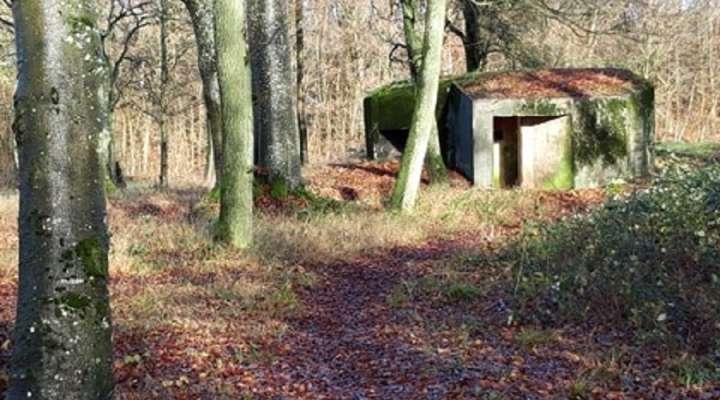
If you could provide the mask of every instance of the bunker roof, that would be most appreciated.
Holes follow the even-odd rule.
[[[492,72],[477,72],[460,75],[443,77],[440,82],[436,112],[437,118],[441,119],[451,92],[455,91],[469,97],[474,101],[496,100],[521,101],[530,101],[558,99],[581,100],[606,97],[623,97],[636,95],[652,102],[652,84],[626,70],[609,68],[599,69],[550,69]],[[395,82],[372,91],[365,99],[366,116],[384,130],[398,130],[410,128],[417,93],[415,86],[412,82],[406,80]]]
[[[455,82],[459,89],[468,96],[474,99],[494,99],[517,98],[529,99],[548,98],[583,98],[620,96],[630,94],[642,86],[644,81],[627,70],[606,68],[607,69],[551,69],[467,75]]]

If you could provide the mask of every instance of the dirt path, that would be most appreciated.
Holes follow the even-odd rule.
[[[282,399],[534,399],[711,399],[720,392],[695,392],[667,385],[641,369],[650,366],[629,359],[624,371],[607,371],[608,377],[599,379],[592,371],[594,367],[601,371],[605,368],[590,350],[604,350],[592,331],[582,327],[576,330],[536,331],[548,337],[524,338],[524,328],[508,327],[502,323],[508,312],[498,293],[488,294],[466,304],[439,304],[430,300],[414,300],[402,307],[392,307],[387,300],[397,286],[432,273],[430,263],[479,246],[479,242],[466,239],[435,242],[420,248],[404,248],[350,262],[317,267],[314,271],[321,277],[316,286],[301,293],[303,312],[289,320],[290,329],[283,337],[268,347],[273,359],[268,369],[260,374],[258,395],[263,398]]]
[[[290,334],[282,340],[281,347],[287,350],[282,362],[276,364],[273,372],[288,378],[298,389],[293,395],[302,395],[303,390],[314,393],[308,397],[322,396],[354,399],[381,398],[385,399],[418,398],[440,399],[446,396],[448,362],[403,337],[408,328],[402,317],[391,312],[386,300],[394,287],[414,272],[407,266],[447,256],[457,248],[451,243],[444,243],[443,248],[430,248],[421,250],[401,249],[390,255],[323,267],[318,270],[322,281],[316,288],[304,292],[302,296],[305,312],[291,321]]]
[[[397,286],[426,275],[428,262],[444,259],[479,244],[463,240],[430,243],[422,248],[403,248],[362,260],[320,267],[316,272],[322,277],[319,285],[302,293],[304,312],[290,322],[290,332],[272,347],[282,349],[271,370],[274,390],[280,389],[285,398],[384,399],[508,398],[541,399],[551,397],[549,379],[565,377],[574,366],[564,360],[532,360],[523,369],[536,371],[528,380],[540,379],[541,387],[525,384],[517,386],[506,378],[519,370],[511,365],[518,362],[510,337],[502,338],[499,330],[482,339],[478,331],[460,339],[465,334],[459,310],[435,309],[433,305],[417,303],[401,308],[390,307],[388,298]],[[472,305],[494,314],[494,300],[488,299]],[[474,343],[476,348],[469,347],[467,343]]]

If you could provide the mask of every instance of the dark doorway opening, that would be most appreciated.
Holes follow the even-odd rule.
[[[521,183],[521,161],[522,159],[520,141],[520,118],[516,117],[494,117],[494,145],[495,169],[494,174],[500,188],[510,188],[519,186]]]

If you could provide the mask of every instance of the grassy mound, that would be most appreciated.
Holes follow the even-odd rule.
[[[661,345],[670,350],[720,356],[720,165],[715,165],[690,173],[674,173],[663,178],[651,188],[611,200],[603,207],[587,215],[564,220],[554,225],[530,227],[521,240],[521,254],[516,273],[516,294],[519,318],[550,325],[584,322],[625,328],[640,342]]]

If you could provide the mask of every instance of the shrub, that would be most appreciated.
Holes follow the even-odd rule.
[[[720,166],[716,165],[691,173],[676,173],[661,179],[652,188],[610,200],[601,208],[587,215],[564,220],[552,225],[528,227],[520,240],[520,255],[516,270],[516,295],[518,316],[522,319],[548,324],[586,321],[603,324],[616,324],[627,328],[643,341],[649,340],[676,350],[720,353],[720,191]]]

